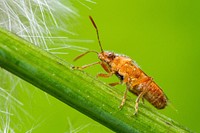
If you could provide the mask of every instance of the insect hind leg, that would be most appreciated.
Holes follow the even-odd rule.
[[[152,78],[149,78],[147,82],[145,82],[142,88],[144,89],[138,96],[135,102],[135,110],[134,115],[136,115],[138,111],[139,103],[139,102],[142,97],[143,103],[144,101],[143,95],[145,95],[149,88],[148,87],[151,82],[152,82]]]
[[[136,115],[138,111],[139,104],[140,98],[143,98],[143,95],[147,92],[145,91],[144,91],[140,93],[137,98],[135,102],[135,110],[134,115]]]

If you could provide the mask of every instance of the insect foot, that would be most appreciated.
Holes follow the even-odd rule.
[[[82,67],[74,66],[70,68],[77,70],[82,70],[83,68]]]

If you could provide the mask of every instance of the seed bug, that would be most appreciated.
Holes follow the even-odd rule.
[[[119,108],[122,108],[125,103],[128,90],[137,96],[135,103],[135,115],[138,111],[138,106],[140,99],[145,99],[155,107],[158,109],[164,109],[167,104],[167,98],[161,88],[154,82],[152,78],[146,75],[137,65],[132,59],[124,55],[114,54],[116,53],[105,51],[103,49],[100,41],[98,29],[94,21],[90,15],[89,17],[96,31],[98,41],[101,52],[97,52],[92,50],[86,52],[76,57],[74,60],[75,61],[85,55],[92,52],[97,54],[100,61],[86,65],[79,67],[74,67],[74,69],[84,69],[91,66],[98,64],[100,64],[107,73],[107,74],[100,73],[96,75],[98,76],[96,77],[102,77],[106,78],[110,77],[114,74],[119,78],[120,82],[115,82],[108,85],[114,86],[120,84],[126,84],[126,88],[120,105]]]

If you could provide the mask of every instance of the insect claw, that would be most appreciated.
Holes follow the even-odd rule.
[[[74,66],[73,65],[72,69],[81,70],[82,70],[82,67]]]
[[[119,105],[121,106],[118,106],[119,110],[122,110],[123,105]]]
[[[74,66],[70,67],[73,69],[76,69],[76,67]]]
[[[99,77],[98,73],[95,77],[98,79]]]
[[[137,115],[138,109],[138,104],[140,103],[136,103],[135,106],[135,110],[134,115]]]
[[[139,111],[135,111],[134,114],[134,116],[137,116],[138,112]]]

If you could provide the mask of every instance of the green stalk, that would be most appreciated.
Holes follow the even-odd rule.
[[[134,109],[134,103],[129,101],[128,100],[122,110],[119,110],[118,107],[121,101],[122,95],[119,91],[108,86],[103,83],[95,78],[91,77],[86,73],[82,71],[72,69],[70,64],[43,50],[42,50],[17,36],[1,29],[0,30],[0,67],[1,67],[20,77],[30,83],[39,88],[58,99],[74,108],[111,129],[114,131],[126,133],[141,132],[154,132],[178,132],[176,133],[185,132],[190,132],[189,130],[170,119],[156,112],[146,108],[145,106],[141,104],[139,110],[138,115],[133,115]]]

